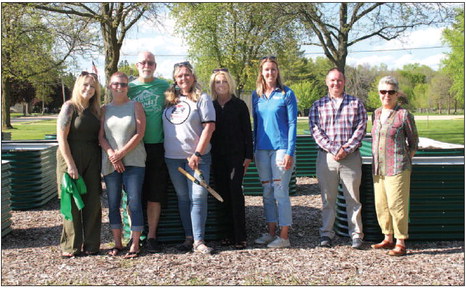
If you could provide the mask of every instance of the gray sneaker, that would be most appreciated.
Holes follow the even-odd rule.
[[[354,238],[352,241],[352,247],[353,249],[357,249],[361,250],[362,249],[363,241],[361,238]]]
[[[331,246],[331,240],[330,238],[326,236],[322,236],[321,238],[320,236],[319,242],[320,240],[319,246],[322,247],[330,248]]]
[[[275,237],[277,238],[271,242],[266,246],[269,248],[281,248],[290,247],[290,243],[289,239],[284,239],[279,237]]]
[[[264,233],[260,236],[262,237],[257,238],[255,241],[256,244],[268,244],[274,240],[275,240],[276,237],[271,235],[267,233]]]

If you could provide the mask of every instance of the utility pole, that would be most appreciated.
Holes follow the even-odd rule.
[[[64,87],[63,78],[61,78],[62,92],[63,98],[63,102],[64,104],[66,100],[65,97],[65,88]]]

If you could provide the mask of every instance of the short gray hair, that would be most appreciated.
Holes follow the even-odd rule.
[[[385,84],[394,86],[396,91],[400,90],[399,89],[399,85],[397,80],[392,76],[386,76],[382,78],[381,78],[378,85],[381,86],[379,85]]]

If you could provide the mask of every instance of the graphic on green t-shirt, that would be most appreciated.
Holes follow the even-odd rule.
[[[129,90],[128,95],[130,99],[140,102],[143,105],[146,116],[146,127],[144,139],[143,138],[144,143],[162,143],[164,138],[163,133],[162,116],[165,100],[164,92],[168,89],[169,85],[167,81],[155,78],[153,81],[146,83],[142,82],[137,79],[129,84]]]

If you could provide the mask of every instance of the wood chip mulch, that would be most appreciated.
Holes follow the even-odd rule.
[[[382,251],[370,249],[370,243],[365,243],[365,250],[351,250],[349,238],[336,236],[333,248],[318,248],[321,201],[317,182],[315,178],[299,177],[297,184],[297,194],[291,197],[294,223],[290,234],[291,248],[274,250],[255,245],[254,241],[265,229],[262,206],[262,196],[246,196],[247,213],[248,247],[244,250],[236,250],[231,247],[221,246],[219,241],[210,241],[208,246],[215,247],[216,254],[210,255],[201,255],[197,253],[180,253],[171,244],[165,245],[162,254],[149,254],[144,252],[136,259],[106,256],[105,250],[112,247],[112,238],[108,223],[108,210],[104,204],[101,253],[99,255],[64,259],[60,257],[59,241],[62,221],[59,212],[59,202],[56,198],[42,208],[26,211],[12,211],[13,232],[2,238],[1,269],[1,285],[217,285],[460,285],[465,286],[464,241],[408,241],[408,255],[403,257],[390,257]]]

